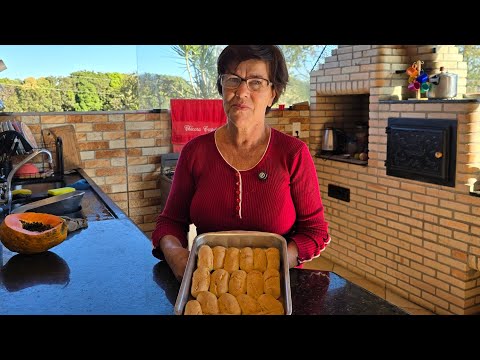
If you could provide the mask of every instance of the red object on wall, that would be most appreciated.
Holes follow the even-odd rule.
[[[220,126],[226,123],[226,116],[223,107],[223,101],[220,99],[170,99],[172,128],[172,133],[171,138],[173,146],[173,152],[180,152],[183,146],[190,140],[200,135],[213,131]]]

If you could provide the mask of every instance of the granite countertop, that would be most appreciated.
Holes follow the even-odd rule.
[[[165,262],[152,257],[150,241],[144,234],[83,172],[81,176],[91,183],[94,194],[89,194],[103,202],[115,216],[94,219],[90,217],[88,228],[70,233],[65,241],[47,252],[34,255],[23,255],[11,252],[0,244],[0,314],[23,314],[27,315],[60,314],[66,315],[103,314],[123,315],[130,314],[155,315],[173,315],[175,302],[180,285]],[[297,269],[291,269],[291,282],[293,315],[311,314],[315,315],[332,314],[406,314],[402,310],[371,293],[353,284],[332,272]]]

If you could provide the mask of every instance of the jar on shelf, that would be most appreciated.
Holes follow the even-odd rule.
[[[357,147],[357,152],[366,152],[368,149],[368,126],[366,125],[361,124],[357,124],[355,128],[355,136]]]
[[[347,153],[351,155],[352,157],[357,151],[357,144],[356,140],[352,139],[350,139],[347,144]]]

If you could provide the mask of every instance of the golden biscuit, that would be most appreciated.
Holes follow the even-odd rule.
[[[196,300],[190,300],[186,303],[185,308],[184,315],[203,315],[203,314],[200,303]]]
[[[219,313],[218,303],[217,298],[214,294],[208,291],[203,291],[199,293],[197,297],[197,301],[200,303],[203,314],[208,315],[214,315]]]
[[[222,246],[216,246],[212,249],[213,253],[213,268],[214,270],[221,269],[224,267],[224,263],[226,251],[226,248]]]
[[[261,272],[257,270],[251,270],[247,275],[247,294],[255,299],[257,299],[260,295],[264,293],[264,283],[263,276]]]
[[[262,313],[262,309],[260,305],[257,300],[246,294],[241,294],[236,297],[242,311],[242,315],[249,315],[260,314]]]
[[[281,293],[280,284],[280,272],[274,269],[267,269],[263,274],[264,286],[264,290],[265,294],[269,294],[273,296],[276,300],[279,298]]]
[[[265,250],[267,259],[267,269],[274,269],[278,271],[280,270],[280,254],[279,249],[272,247]]]
[[[211,292],[218,297],[219,297],[223,294],[228,292],[229,280],[229,274],[226,270],[222,269],[218,269],[213,272],[210,277],[210,284],[209,291]]]
[[[239,269],[239,249],[235,247],[230,247],[226,249],[226,252],[224,264],[224,269],[230,273],[234,271]]]
[[[192,278],[191,291],[191,295],[195,298],[197,298],[198,293],[202,291],[208,291],[210,286],[210,272],[208,268],[204,267],[201,267],[196,269],[193,273]]]
[[[251,247],[245,247],[241,249],[240,250],[239,261],[239,265],[240,269],[245,271],[248,272],[252,270],[254,265],[253,261],[253,251]]]
[[[281,315],[285,314],[283,304],[278,300],[269,294],[264,294],[260,296],[257,300],[262,310],[262,313],[266,315]]]
[[[232,315],[241,315],[241,309],[239,304],[237,300],[234,295],[227,293],[223,293],[218,299],[219,314]]]
[[[265,250],[261,248],[253,248],[254,266],[254,270],[257,270],[263,273],[266,270],[267,262]]]
[[[243,270],[237,270],[233,272],[232,272],[230,276],[229,285],[229,293],[235,296],[246,293],[246,285],[247,273]]]
[[[198,251],[197,268],[204,267],[208,268],[210,272],[211,271],[213,270],[213,252],[209,245],[201,245]]]

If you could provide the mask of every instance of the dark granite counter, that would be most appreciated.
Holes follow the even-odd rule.
[[[421,99],[399,99],[383,100],[379,100],[379,103],[384,104],[430,104],[434,103],[453,104],[461,104],[478,103],[480,102],[480,98],[475,98],[453,99],[428,99],[425,98]]]
[[[98,187],[92,186],[97,195],[114,214],[113,218],[90,220],[88,228],[70,233],[65,241],[47,252],[34,255],[23,255],[11,252],[0,244],[0,314],[115,314],[173,315],[175,302],[180,285],[174,277],[167,264],[152,256],[150,241],[137,226],[116,207]],[[293,269],[291,275],[293,314],[406,314],[402,310],[331,272]]]

